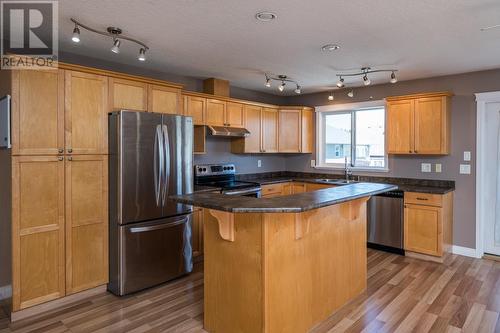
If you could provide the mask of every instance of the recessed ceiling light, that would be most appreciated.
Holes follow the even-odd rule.
[[[277,14],[276,14],[272,12],[268,12],[262,11],[264,12],[257,12],[259,13],[255,14],[255,17],[257,20],[266,22],[271,21],[277,18]]]
[[[336,44],[325,44],[327,45],[322,46],[322,50],[325,51],[333,51],[338,50],[340,49],[340,45]]]

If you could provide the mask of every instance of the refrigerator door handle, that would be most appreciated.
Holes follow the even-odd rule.
[[[184,219],[179,220],[169,223],[156,225],[152,226],[142,227],[134,227],[129,229],[131,233],[136,233],[152,231],[170,228],[179,225],[186,223],[189,220],[186,218],[182,218]]]
[[[156,205],[159,206],[160,204],[161,189],[161,185],[163,174],[163,141],[161,133],[161,125],[157,125],[156,129],[156,133],[154,147],[154,179],[155,193]]]
[[[167,125],[163,124],[162,126],[164,154],[165,154],[164,159],[164,186],[162,196],[162,202],[163,206],[165,204],[165,200],[168,194],[169,185],[170,171],[171,160],[170,159],[170,149],[169,134]]]

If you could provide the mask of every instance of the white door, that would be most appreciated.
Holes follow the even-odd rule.
[[[500,102],[485,104],[484,123],[484,147],[482,147],[483,161],[481,164],[481,170],[476,170],[482,173],[483,180],[482,185],[478,190],[482,192],[482,203],[480,206],[482,210],[484,237],[484,252],[489,254],[500,255],[500,142]]]

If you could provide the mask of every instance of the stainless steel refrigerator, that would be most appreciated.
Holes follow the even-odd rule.
[[[110,240],[109,277],[108,290],[117,295],[123,295],[153,286],[188,273],[192,271],[192,249],[191,245],[192,207],[169,201],[168,196],[192,192],[193,180],[193,126],[191,117],[122,110],[109,114],[109,206],[110,210],[109,229]]]

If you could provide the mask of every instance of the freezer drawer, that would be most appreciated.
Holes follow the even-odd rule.
[[[123,295],[157,285],[172,279],[191,272],[193,267],[192,260],[191,234],[192,222],[192,213],[183,216],[140,223],[116,226],[116,240],[119,244],[110,247],[110,249],[118,249],[117,254],[110,253],[110,283],[107,288],[116,295]],[[113,244],[113,235],[109,235]]]

